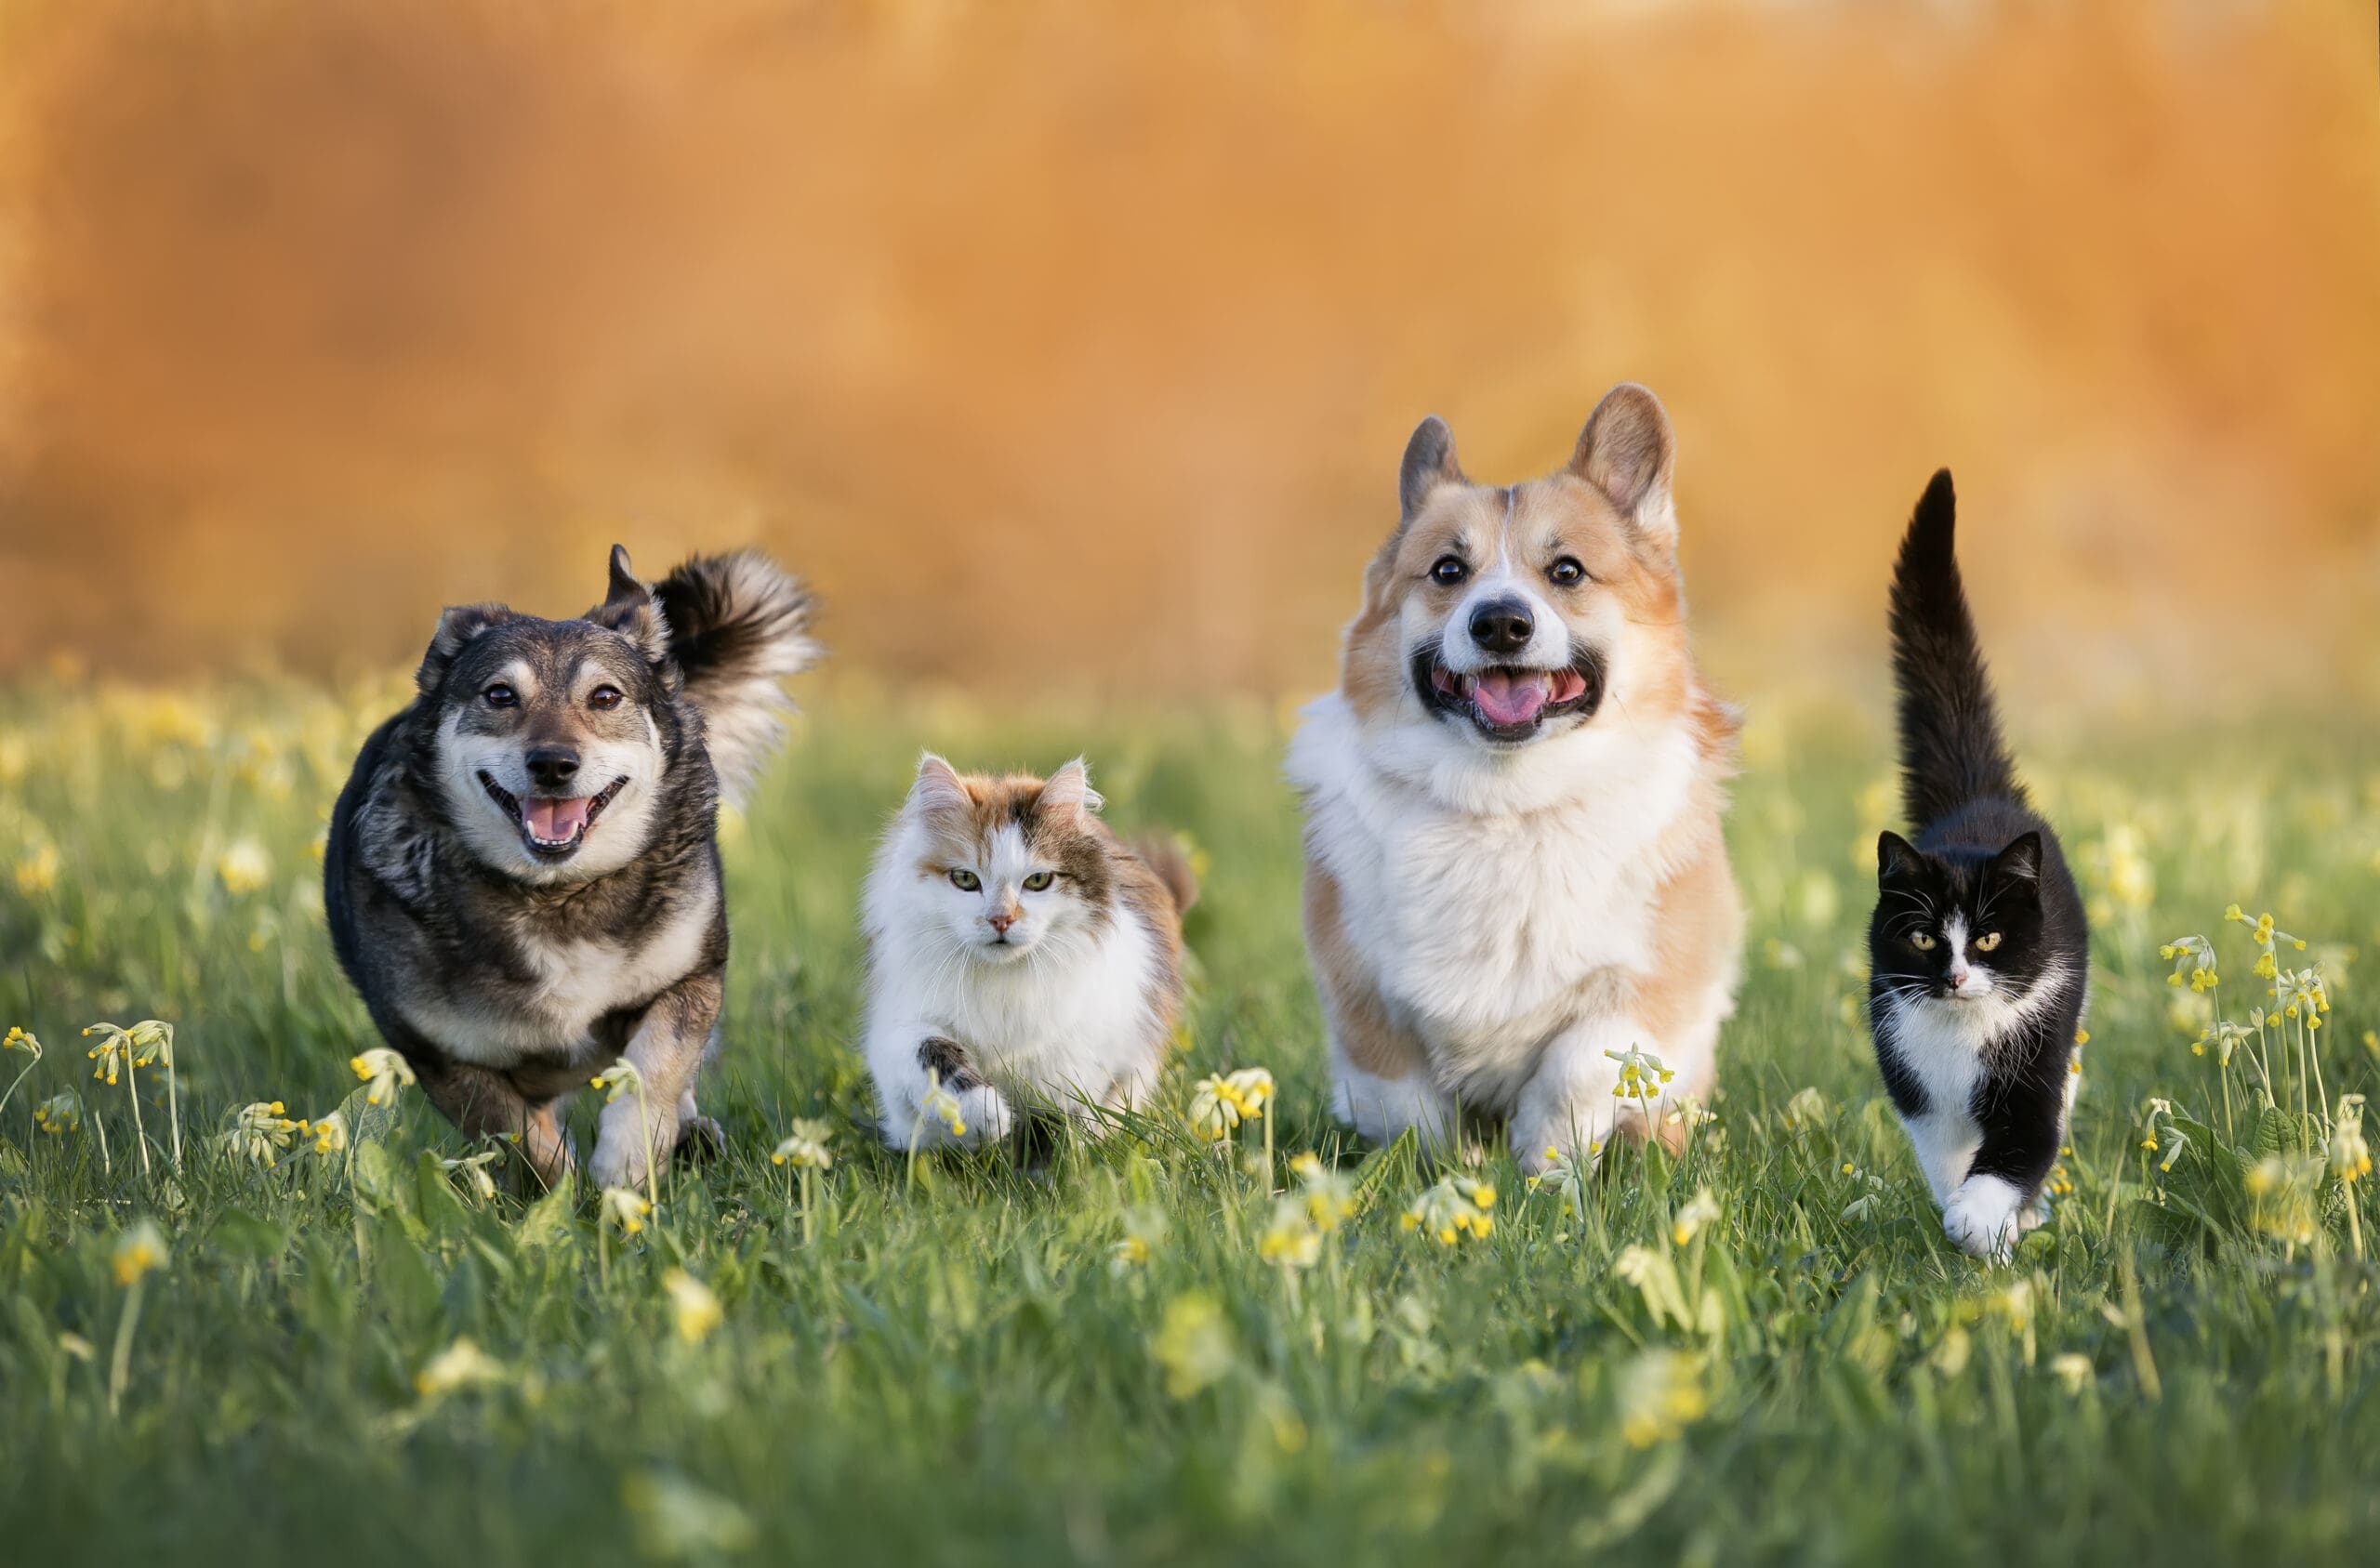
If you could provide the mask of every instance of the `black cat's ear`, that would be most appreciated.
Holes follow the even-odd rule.
[[[1880,835],[1878,845],[1878,873],[1881,885],[1915,879],[1923,869],[1923,857],[1913,846],[1898,835],[1887,830]]]
[[[2038,831],[2023,834],[1994,856],[1990,867],[1991,875],[1997,879],[2038,885],[2040,879],[2043,854],[2043,843]]]

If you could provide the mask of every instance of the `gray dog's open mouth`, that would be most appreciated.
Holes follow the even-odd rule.
[[[1463,674],[1451,670],[1441,661],[1439,645],[1434,641],[1417,649],[1410,663],[1413,684],[1425,707],[1443,717],[1468,719],[1486,739],[1511,744],[1534,738],[1550,720],[1567,715],[1591,716],[1600,705],[1606,684],[1602,658],[1593,650],[1582,651],[1567,665],[1545,670],[1499,665]]]
[[[566,797],[517,796],[504,789],[483,770],[477,776],[489,797],[518,823],[525,846],[536,856],[560,859],[575,851],[602,810],[628,782],[626,776],[617,777],[602,790],[592,796]]]

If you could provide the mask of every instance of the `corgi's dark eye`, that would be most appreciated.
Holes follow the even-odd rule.
[[[1581,562],[1572,557],[1563,557],[1555,561],[1548,571],[1549,580],[1557,586],[1574,586],[1584,581],[1588,575]]]
[[[948,875],[953,885],[961,890],[972,891],[979,890],[981,886],[979,878],[973,872],[962,868],[951,870]]]
[[[518,705],[518,696],[513,688],[505,683],[496,683],[485,689],[483,693],[483,700],[491,708],[509,708]]]
[[[1023,886],[1026,890],[1038,891],[1045,890],[1051,886],[1055,874],[1046,871],[1032,875],[1024,879]]]
[[[1432,566],[1429,575],[1435,582],[1442,586],[1450,586],[1461,583],[1469,575],[1469,567],[1460,557],[1449,555],[1441,558]]]
[[[596,688],[588,697],[589,705],[600,711],[606,711],[616,707],[623,700],[623,693],[615,687],[607,684]]]

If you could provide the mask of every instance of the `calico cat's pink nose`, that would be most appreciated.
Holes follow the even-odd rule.
[[[986,917],[988,922],[998,933],[1004,935],[1014,923],[1016,916],[1013,912],[1000,911],[990,914]]]

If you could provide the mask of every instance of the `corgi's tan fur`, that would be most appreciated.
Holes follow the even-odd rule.
[[[1458,1113],[1503,1118],[1523,1167],[1541,1169],[1551,1150],[1583,1157],[1620,1131],[1676,1136],[1675,1103],[1657,1105],[1650,1130],[1633,1103],[1613,1096],[1621,1065],[1608,1054],[1642,1049],[1672,1071],[1671,1100],[1709,1095],[1720,1024],[1733,1012],[1744,922],[1720,826],[1738,721],[1702,681],[1688,647],[1671,482],[1675,443],[1666,414],[1648,390],[1622,385],[1599,404],[1564,470],[1512,488],[1474,484],[1461,473],[1446,425],[1429,419],[1413,435],[1400,478],[1401,519],[1367,573],[1363,607],[1346,633],[1339,690],[1309,706],[1288,763],[1307,811],[1305,929],[1329,1032],[1336,1112],[1369,1138],[1386,1140],[1409,1126],[1443,1148],[1459,1137]]]

